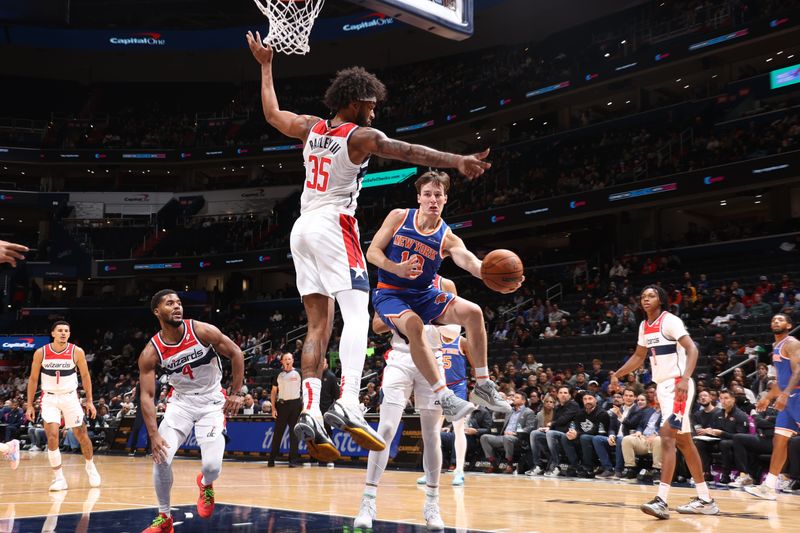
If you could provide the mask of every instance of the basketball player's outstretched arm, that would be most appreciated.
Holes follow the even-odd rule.
[[[239,412],[245,398],[241,391],[244,379],[244,358],[241,349],[228,337],[221,332],[216,326],[204,322],[194,321],[195,332],[203,344],[211,344],[217,352],[231,361],[232,370],[231,387],[231,393],[227,398],[223,410],[226,416],[232,416]]]
[[[408,143],[390,138],[378,129],[363,127],[354,131],[350,138],[348,146],[351,151],[351,160],[360,161],[372,154],[388,159],[399,160],[415,164],[441,168],[455,168],[469,179],[477,178],[491,167],[491,163],[483,160],[489,155],[489,149],[473,155],[461,155],[440,151],[421,145]]]
[[[782,411],[785,407],[788,400],[794,390],[800,383],[800,341],[790,337],[783,346],[782,349],[789,358],[791,363],[792,373],[785,389],[778,395],[775,403],[775,407],[778,411]]]
[[[158,362],[158,354],[149,341],[138,358],[139,374],[140,398],[139,407],[142,411],[142,418],[150,439],[153,461],[158,464],[163,463],[166,458],[168,445],[158,432],[158,426],[156,418],[156,409],[154,400],[156,379],[155,372]]]
[[[34,400],[36,391],[38,386],[42,362],[44,353],[43,348],[38,348],[34,354],[30,374],[27,386],[27,398],[28,406],[26,414],[29,420],[33,421],[35,418]]]
[[[609,390],[613,384],[615,389],[619,384],[618,380],[618,376],[624,377],[631,372],[639,368],[644,362],[647,352],[647,347],[638,344],[634,353],[616,372],[609,372]]]
[[[312,126],[321,119],[308,115],[299,115],[292,112],[280,109],[274,87],[272,72],[273,51],[270,46],[263,46],[259,31],[253,36],[252,32],[248,31],[246,39],[254,57],[261,66],[262,83],[261,90],[262,108],[267,122],[287,137],[295,138],[305,141]]]
[[[84,389],[86,398],[86,414],[92,419],[96,418],[96,409],[93,403],[93,393],[91,379],[83,348],[75,347],[74,352],[75,363],[80,373],[82,385]]]
[[[395,231],[403,221],[406,215],[406,209],[393,209],[384,221],[381,227],[375,235],[367,251],[367,260],[372,264],[381,269],[394,274],[405,279],[414,279],[420,276],[422,272],[421,264],[417,255],[413,255],[407,260],[400,263],[396,263],[385,256],[385,250],[388,246],[392,238]]]

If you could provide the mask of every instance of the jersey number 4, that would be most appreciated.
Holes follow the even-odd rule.
[[[328,186],[329,174],[328,168],[331,162],[331,158],[324,157],[320,158],[314,155],[309,155],[309,162],[312,166],[312,177],[306,181],[306,188],[315,189],[321,192],[325,192]]]
[[[191,366],[187,364],[183,366],[181,374],[188,376],[192,381],[194,378]]]

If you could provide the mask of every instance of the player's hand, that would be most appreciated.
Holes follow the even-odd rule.
[[[769,395],[765,395],[760,399],[759,399],[756,405],[756,411],[759,412],[764,412],[768,408],[770,401]]]
[[[169,445],[160,434],[157,433],[150,438],[151,442],[151,449],[153,460],[156,464],[161,464],[166,461],[168,453]]]
[[[35,408],[31,405],[30,404],[26,410],[26,416],[31,423],[35,420],[35,416],[36,416],[35,412]]]
[[[276,420],[277,420],[278,416],[277,408],[273,405],[271,416]]]
[[[228,417],[236,415],[242,407],[244,399],[243,397],[237,394],[233,394],[235,395],[228,396],[225,403],[223,407],[224,416]]]
[[[29,251],[28,247],[22,245],[0,240],[0,264],[8,263],[15,267],[17,266],[16,260],[25,260],[24,253]]]
[[[489,148],[479,153],[460,157],[457,164],[457,168],[459,172],[471,180],[480,176],[488,169],[491,168],[491,163],[483,160],[489,155]]]
[[[685,403],[688,396],[688,388],[689,386],[688,379],[680,378],[676,385],[675,390],[675,402]]]
[[[500,291],[503,294],[508,294],[516,292],[522,285],[525,280],[525,276],[522,276],[517,284],[504,290]]]
[[[96,409],[92,402],[87,401],[85,409],[86,415],[91,419],[95,419],[97,414]]]
[[[256,60],[263,66],[271,64],[273,56],[273,51],[271,46],[263,44],[259,31],[256,31],[255,37],[251,31],[248,31],[246,35],[246,39],[251,52]]]
[[[609,392],[616,391],[619,387],[619,380],[615,372],[611,371],[608,375],[609,375],[609,384],[608,388]]]
[[[397,263],[395,274],[402,278],[407,279],[414,280],[422,274],[422,264],[418,255],[414,255],[405,261]]]
[[[777,411],[783,411],[786,406],[789,396],[785,393],[781,393],[777,398],[775,402],[774,406]]]

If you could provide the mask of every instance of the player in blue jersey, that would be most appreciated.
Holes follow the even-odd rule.
[[[437,288],[432,284],[444,258],[449,257],[461,268],[480,279],[481,262],[450,229],[441,217],[450,184],[449,176],[445,172],[428,171],[415,181],[419,209],[395,209],[387,216],[368,249],[367,260],[378,267],[378,286],[373,292],[373,304],[377,313],[387,326],[399,332],[409,343],[414,364],[432,387],[447,419],[451,421],[463,418],[475,408],[470,403],[458,397],[449,389],[437,370],[434,355],[423,334],[424,324],[461,324],[466,330],[468,348],[476,366],[476,401],[495,411],[505,413],[510,412],[510,405],[501,398],[489,377],[487,358],[487,337],[482,310],[478,305]]]
[[[757,497],[768,500],[775,500],[777,496],[776,488],[778,477],[787,459],[789,440],[800,432],[800,341],[788,333],[795,327],[792,318],[788,315],[780,313],[773,316],[770,324],[775,340],[773,347],[772,360],[777,372],[777,387],[772,387],[768,393],[760,399],[756,407],[759,412],[765,411],[771,401],[775,400],[774,408],[780,412],[776,420],[772,452],[768,475],[761,485],[744,487],[747,492]]]

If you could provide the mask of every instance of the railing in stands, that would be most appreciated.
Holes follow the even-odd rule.
[[[546,300],[551,302],[556,299],[559,301],[563,298],[563,286],[560,282],[547,288],[546,294]]]

